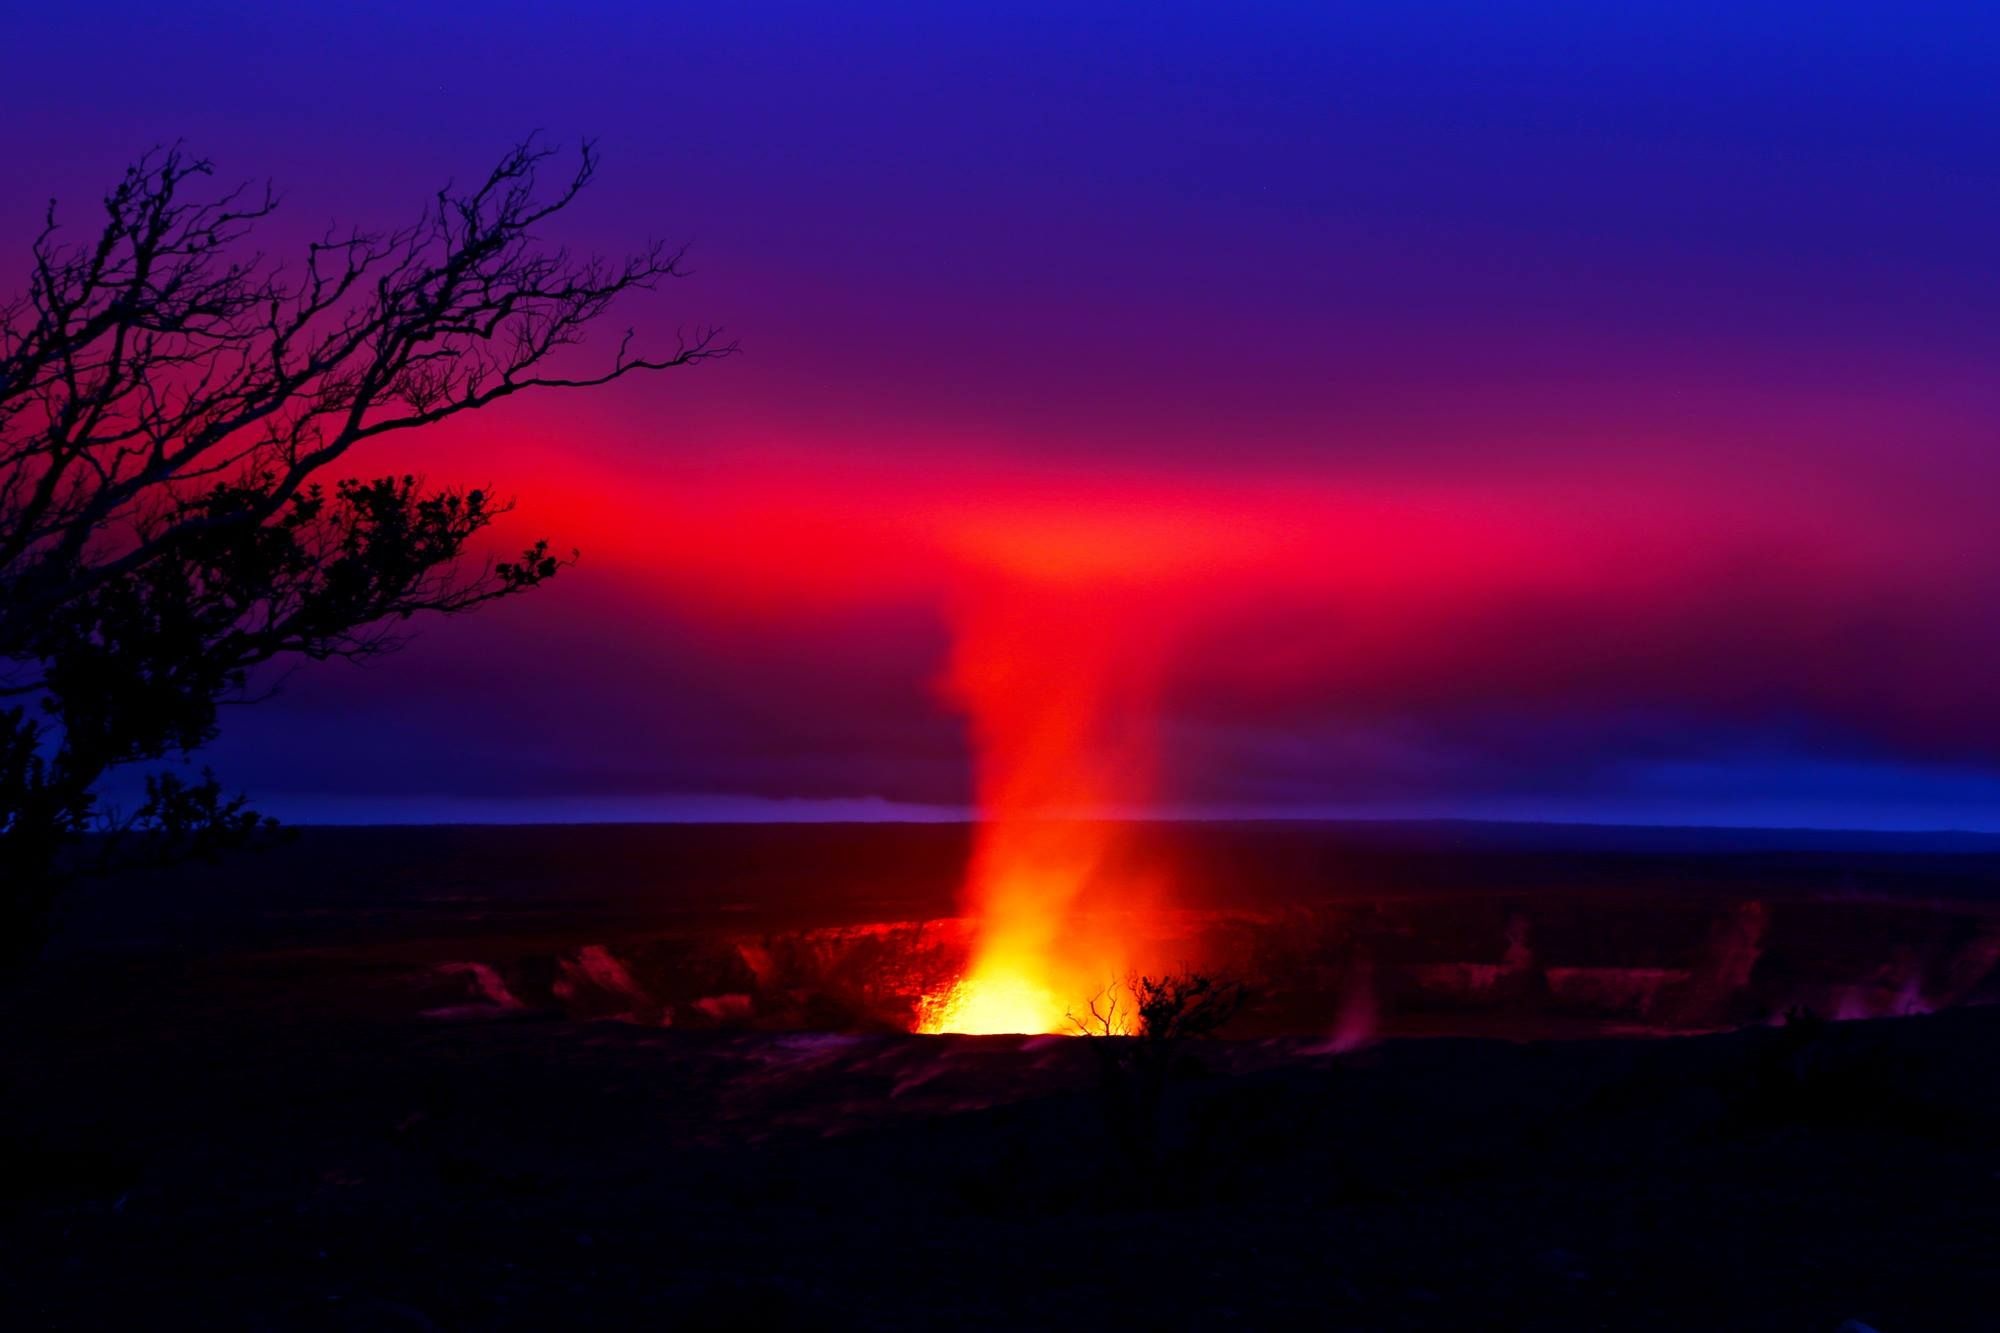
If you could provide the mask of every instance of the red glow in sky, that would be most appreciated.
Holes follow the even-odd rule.
[[[225,736],[212,762],[291,818],[538,818],[965,808],[978,794],[979,723],[965,714],[963,646],[973,635],[1025,635],[1019,604],[1090,608],[1073,645],[1157,643],[1144,691],[1158,703],[1147,803],[1162,809],[1919,826],[1991,825],[2000,802],[1995,543],[2000,201],[1990,19],[1966,15],[1637,12],[1160,11],[1142,22],[1030,11],[619,13],[619,48],[505,6],[484,10],[441,77],[431,10],[332,24],[264,11],[199,31],[158,10],[36,13],[18,39],[47,54],[12,83],[25,189],[0,197],[0,232],[20,252],[54,193],[78,220],[125,160],[149,144],[186,138],[229,178],[272,176],[288,193],[264,247],[283,257],[333,219],[392,224],[529,126],[600,137],[605,171],[557,240],[614,254],[655,235],[692,241],[695,276],[624,312],[643,339],[718,320],[746,347],[740,359],[562,404],[522,403],[356,469],[424,472],[520,495],[519,529],[583,547],[586,561],[544,597],[431,631],[384,671],[307,673]]]

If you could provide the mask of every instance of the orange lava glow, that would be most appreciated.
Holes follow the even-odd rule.
[[[941,995],[928,1000],[920,1017],[919,1030],[926,1033],[951,1033],[976,1035],[1041,1033],[1060,1030],[1066,1023],[1066,1006],[1057,994],[1021,974],[1000,971],[984,972],[971,971]]]

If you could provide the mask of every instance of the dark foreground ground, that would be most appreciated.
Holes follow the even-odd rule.
[[[942,1038],[586,1022],[541,1008],[422,1017],[381,999],[400,967],[361,968],[362,935],[453,934],[371,900],[336,911],[293,885],[279,923],[202,934],[199,918],[238,891],[151,918],[100,899],[7,1012],[0,1156],[0,1321],[10,1327],[886,1329],[1182,1327],[1988,1330],[2000,1316],[2000,1008],[1975,1005],[1919,1017],[1764,1025],[1699,1037],[1572,1041],[1389,1040],[1333,1055],[1323,1034],[1190,1045],[1163,1109],[1159,1152],[1135,1164],[1124,1118],[1109,1116],[1096,1052],[1082,1039]],[[345,951],[340,969],[311,965],[314,913]],[[105,929],[108,919],[155,921],[136,935]]]

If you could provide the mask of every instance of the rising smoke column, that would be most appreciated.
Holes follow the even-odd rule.
[[[979,930],[970,967],[950,993],[931,1000],[921,1026],[932,1032],[1045,1032],[1065,1029],[1068,1015],[1140,962],[1133,952],[1134,928],[1157,907],[1162,887],[1135,869],[1126,851],[1137,830],[1108,817],[1144,810],[1155,793],[1161,682],[1171,637],[1168,620],[1143,593],[1117,582],[1056,585],[1037,578],[986,583],[960,601],[944,693],[967,714],[976,767],[976,796],[980,817],[965,893]]]

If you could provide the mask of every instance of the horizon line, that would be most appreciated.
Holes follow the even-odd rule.
[[[2000,841],[2000,826],[1738,822],[1661,819],[1431,814],[1177,812],[1173,813],[1060,814],[1038,817],[1038,821],[1146,825],[1257,825],[1266,824],[1555,829],[1624,832],[1964,838]],[[846,817],[835,815],[800,817],[736,815],[631,817],[438,817],[325,819],[302,818],[281,820],[285,827],[320,830],[620,828],[673,827],[871,827],[977,826],[983,820],[974,812]]]

